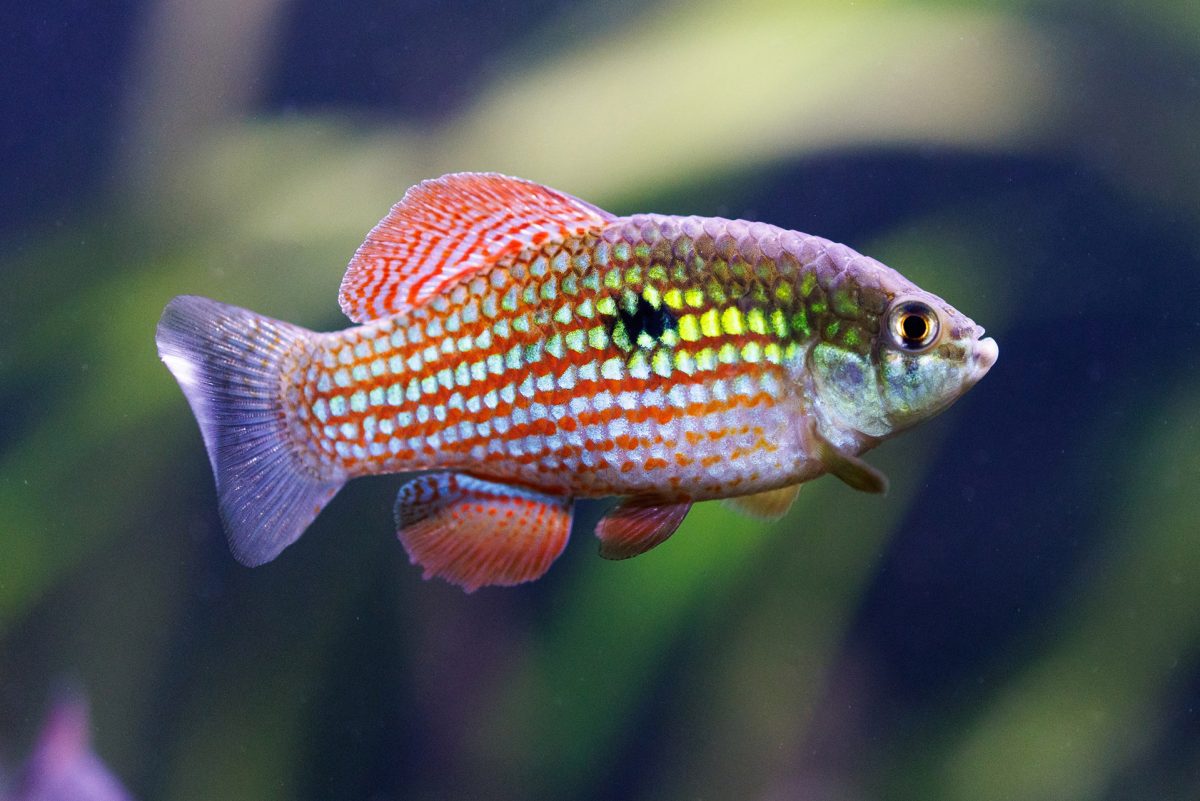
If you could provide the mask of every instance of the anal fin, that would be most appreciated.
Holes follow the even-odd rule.
[[[454,473],[435,473],[421,476],[401,486],[395,508],[397,534],[413,563],[423,566],[425,579],[436,576],[462,587],[467,593],[484,586],[510,586],[534,580],[542,576],[567,545],[572,516],[572,500]]]
[[[631,558],[647,551],[662,543],[676,531],[690,509],[690,502],[656,504],[642,499],[628,499],[621,503],[607,514],[597,525],[596,534],[600,541],[600,554],[603,558],[617,560]]]
[[[724,499],[723,503],[730,509],[749,516],[768,521],[777,520],[783,517],[794,503],[800,488],[801,484],[795,484],[749,495],[732,497]]]

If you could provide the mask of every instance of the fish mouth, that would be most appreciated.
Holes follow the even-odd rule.
[[[996,362],[998,357],[998,344],[990,337],[982,338],[983,329],[979,328],[978,337],[974,342],[970,360],[971,378],[972,383],[976,382],[982,378]]]

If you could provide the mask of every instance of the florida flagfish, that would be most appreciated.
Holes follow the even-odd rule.
[[[168,304],[157,329],[158,349],[197,417],[215,476],[220,509],[234,556],[249,566],[268,562],[295,541],[348,479],[371,474],[420,472],[400,488],[395,510],[398,534],[413,563],[466,589],[519,583],[540,577],[566,545],[576,498],[618,496],[621,500],[597,525],[601,556],[623,559],[644,552],[670,537],[695,501],[722,498],[746,512],[774,518],[786,512],[800,484],[829,472],[859,490],[882,492],[887,480],[859,456],[883,440],[944,409],[980,379],[997,359],[997,346],[973,321],[879,262],[820,237],[741,220],[642,214],[618,218],[584,201],[528,181],[488,173],[459,173],[415,185],[370,233],[349,264],[339,294],[342,309],[358,326],[321,334],[208,299],[181,295]]]

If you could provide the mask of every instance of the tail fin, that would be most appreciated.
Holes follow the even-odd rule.
[[[213,470],[221,513],[232,552],[241,563],[254,567],[272,560],[301,534],[344,483],[344,477],[318,477],[294,450],[283,408],[282,362],[295,342],[310,335],[305,329],[197,296],[178,296],[167,305],[155,334],[159,355],[179,383],[198,422]]]

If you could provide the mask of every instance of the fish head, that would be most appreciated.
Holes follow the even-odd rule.
[[[994,339],[984,336],[984,329],[936,296],[926,293],[915,293],[895,297],[881,322],[875,353],[878,371],[881,402],[894,431],[901,430],[930,417],[945,409],[979,381],[990,369],[998,358],[998,347]]]
[[[857,319],[845,323],[856,328],[857,336],[850,338],[825,336],[809,352],[808,365],[819,415],[854,440],[880,440],[940,413],[980,380],[998,359],[998,346],[992,338],[983,336],[985,330],[937,296],[917,288],[888,269],[876,293],[879,298],[873,309],[865,303]],[[892,275],[898,280],[890,286],[887,278]]]

